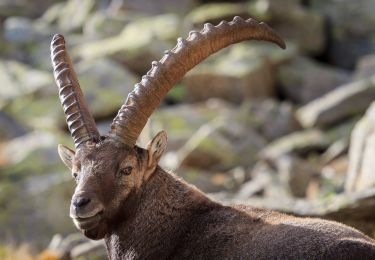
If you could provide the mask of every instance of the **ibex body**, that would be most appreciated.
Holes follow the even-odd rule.
[[[238,205],[229,207],[212,201],[201,192],[158,166],[158,162],[166,147],[167,138],[165,132],[161,132],[148,144],[147,149],[139,148],[135,143],[147,120],[169,90],[186,72],[211,54],[233,43],[249,39],[272,41],[282,47],[286,46],[275,32],[263,23],[259,23],[252,19],[244,20],[236,16],[233,21],[220,23],[217,27],[207,23],[201,32],[192,32],[186,40],[180,38],[176,47],[166,53],[160,61],[152,63],[152,69],[142,78],[119,111],[111,126],[111,132],[106,136],[100,136],[86,105],[70,60],[67,54],[63,37],[59,35],[54,36],[51,47],[55,78],[59,89],[60,98],[66,115],[68,125],[76,147],[75,152],[64,146],[59,145],[59,153],[64,163],[70,168],[77,183],[76,190],[72,198],[70,214],[76,226],[90,239],[105,239],[109,257],[113,259],[284,259],[288,258],[303,259],[333,258],[338,259],[368,259],[375,258],[375,245],[373,240],[356,230],[341,224],[317,219],[302,219],[267,210]]]

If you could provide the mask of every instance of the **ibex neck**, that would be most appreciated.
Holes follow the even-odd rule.
[[[198,190],[187,184],[173,175],[158,167],[153,175],[141,190],[140,194],[134,195],[137,204],[136,208],[132,209],[125,207],[124,210],[134,211],[130,216],[128,212],[123,212],[124,219],[119,220],[119,224],[112,228],[112,232],[106,239],[107,249],[111,259],[141,259],[150,258],[163,259],[173,252],[174,248],[181,236],[188,228],[193,217],[196,212],[204,210],[214,203]]]

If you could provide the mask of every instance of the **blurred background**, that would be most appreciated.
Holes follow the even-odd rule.
[[[67,252],[90,259],[101,259],[105,256],[101,243],[90,243],[79,235],[68,216],[70,199],[74,188],[69,172],[58,158],[57,143],[75,147],[68,133],[52,74],[49,53],[50,40],[55,33],[64,34],[86,99],[102,134],[106,134],[112,119],[134,85],[148,70],[152,61],[161,59],[164,50],[173,48],[177,37],[187,37],[189,30],[200,30],[206,22],[216,24],[223,19],[229,21],[236,15],[255,18],[271,25],[287,41],[287,50],[282,50],[270,43],[244,42],[222,50],[192,70],[168,95],[161,107],[154,113],[139,140],[139,145],[144,146],[152,136],[163,128],[169,133],[169,146],[161,164],[201,189],[215,199],[226,203],[239,202],[278,210],[301,216],[315,216],[341,221],[375,237],[375,105],[371,106],[375,96],[375,0],[251,0],[247,1],[173,0],[35,0],[0,0],[0,259],[56,259]]]

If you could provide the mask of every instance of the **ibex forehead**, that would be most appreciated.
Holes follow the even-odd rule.
[[[101,142],[96,143],[92,142],[88,142],[80,146],[80,147],[76,152],[76,156],[77,163],[85,163],[89,164],[92,163],[105,162],[110,165],[113,162],[120,161],[128,157],[132,157],[136,156],[136,149],[119,143],[111,140],[106,140]]]

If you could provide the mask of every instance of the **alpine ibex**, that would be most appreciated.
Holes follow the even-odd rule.
[[[199,190],[158,166],[158,162],[166,147],[167,137],[164,131],[157,134],[149,143],[145,149],[136,146],[136,141],[148,119],[166,94],[185,73],[211,54],[231,44],[250,39],[270,41],[285,49],[285,43],[270,27],[253,19],[245,20],[236,16],[231,22],[222,22],[216,26],[205,24],[201,32],[190,32],[188,39],[178,38],[176,47],[166,53],[161,60],[152,62],[152,67],[132,91],[114,119],[109,133],[105,136],[100,136],[93,118],[90,114],[86,104],[70,59],[67,53],[63,36],[54,35],[51,45],[51,57],[60,98],[71,135],[74,140],[76,152],[62,145],[58,145],[58,152],[62,160],[71,171],[77,185],[71,201],[70,215],[74,223],[89,239],[105,239],[108,254],[111,259],[303,259],[375,259],[375,244],[373,240],[353,228],[334,222],[319,219],[299,218],[267,210],[241,205],[225,206],[211,200]]]

